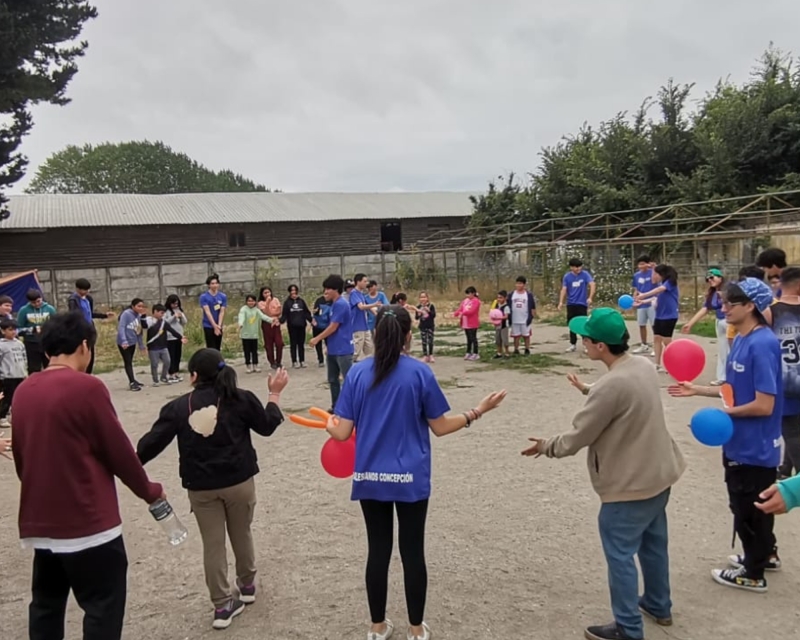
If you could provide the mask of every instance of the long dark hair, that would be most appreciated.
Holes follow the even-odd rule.
[[[726,284],[724,276],[718,276],[722,279],[718,287],[710,285],[707,291],[706,296],[705,303],[708,307],[711,303],[715,293],[721,295],[722,291]],[[715,276],[709,276],[710,278]]]
[[[661,278],[663,282],[669,281],[675,287],[678,283],[678,274],[674,267],[670,265],[666,264],[659,264],[653,269]]]
[[[381,382],[387,378],[397,364],[406,344],[406,339],[411,330],[412,323],[410,315],[404,307],[398,305],[382,306],[377,315],[375,330],[374,374],[373,387],[377,387]]]
[[[271,297],[275,297],[272,288],[268,286],[262,286],[259,292],[258,299],[259,302],[264,300],[264,296],[263,295],[266,290],[270,291]]]
[[[177,303],[177,309],[183,312],[180,299],[177,294],[169,294],[166,299],[164,305],[167,310],[172,310],[172,305]]]
[[[230,401],[237,400],[240,396],[237,384],[237,376],[235,370],[230,366],[226,364],[220,352],[215,349],[203,348],[193,354],[188,363],[188,370],[190,374],[197,374],[196,386],[212,385],[221,401]]]
[[[391,305],[395,305],[407,302],[407,295],[403,292],[398,292],[392,295],[390,302]]]

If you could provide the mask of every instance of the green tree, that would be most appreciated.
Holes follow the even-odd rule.
[[[121,143],[106,143],[98,145],[69,146],[49,157],[38,169],[27,190],[28,193],[121,193],[158,194],[212,192],[240,192],[269,191],[266,187],[227,170],[216,172],[205,167],[182,153],[176,152],[162,142],[137,141]]]
[[[30,111],[32,105],[44,102],[59,105],[67,104],[66,88],[77,71],[76,60],[84,53],[89,43],[76,41],[87,21],[97,16],[96,9],[85,0],[13,0],[0,2],[0,117],[0,184],[0,220],[8,216],[5,206],[8,202],[2,191],[23,177],[28,161],[18,150],[23,137],[32,129],[33,121]]]

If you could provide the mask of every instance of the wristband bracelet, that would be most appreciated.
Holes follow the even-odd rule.
[[[469,416],[468,412],[465,412],[462,414],[465,418],[466,422],[464,426],[464,428],[469,428],[471,425],[472,421]]]

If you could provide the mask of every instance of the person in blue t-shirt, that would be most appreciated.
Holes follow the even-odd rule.
[[[726,282],[722,271],[716,268],[710,268],[705,279],[709,286],[705,298],[704,305],[697,312],[681,329],[681,333],[689,334],[693,326],[711,311],[715,313],[715,328],[718,352],[717,356],[716,379],[711,382],[711,386],[719,386],[725,382],[725,371],[729,347],[727,339],[727,325],[722,307],[722,296],[721,292]]]
[[[353,281],[355,286],[352,290],[348,300],[351,311],[354,351],[353,363],[358,362],[372,354],[373,346],[372,333],[369,329],[368,316],[373,315],[373,310],[380,306],[380,302],[367,303],[365,296],[367,292],[368,280],[366,274],[360,273],[354,276]]]
[[[327,375],[331,396],[331,412],[335,406],[341,390],[340,378],[344,381],[353,363],[354,348],[351,313],[349,304],[342,295],[345,283],[341,275],[329,275],[323,283],[324,297],[331,305],[331,313],[328,325],[325,329],[311,340],[309,344],[315,346],[324,340],[327,346]]]
[[[667,345],[671,343],[674,332],[679,316],[679,300],[678,273],[671,265],[659,264],[653,269],[652,280],[656,286],[647,293],[636,293],[634,306],[638,308],[646,301],[657,296],[655,318],[653,326],[655,363],[659,372],[664,373],[665,369],[661,365],[662,354]]]
[[[332,418],[328,422],[327,432],[336,440],[345,441],[357,430],[352,499],[360,501],[367,531],[368,553],[366,573],[366,586],[372,624],[368,637],[372,640],[386,640],[393,633],[393,625],[386,617],[388,571],[393,549],[393,522],[395,508],[398,516],[400,550],[405,580],[405,590],[410,627],[406,638],[413,640],[429,640],[431,633],[423,618],[427,588],[427,572],[424,553],[425,526],[431,487],[431,454],[430,431],[440,437],[459,431],[499,405],[506,394],[505,390],[490,394],[473,409],[455,416],[447,416],[450,407],[431,369],[423,363],[406,354],[411,338],[412,321],[409,312],[398,304],[380,308],[377,316],[375,355],[353,366],[345,381]]]
[[[588,315],[588,308],[591,304],[596,291],[596,284],[592,276],[587,272],[583,270],[583,261],[577,258],[571,258],[569,262],[569,271],[563,277],[558,307],[560,312],[566,303],[567,323],[573,318]],[[577,343],[577,335],[570,331],[569,335],[570,345],[565,351],[569,352],[575,352]]]
[[[389,300],[383,291],[379,290],[378,284],[376,280],[369,280],[365,297],[366,302],[371,305],[375,303],[379,303],[379,305],[367,314],[368,328],[372,335],[374,345],[374,332],[377,314],[377,311],[380,306],[389,305]]]
[[[222,342],[225,312],[227,305],[227,295],[219,291],[220,283],[218,274],[212,274],[207,278],[206,283],[208,290],[199,296],[199,304],[203,312],[202,324],[204,333],[206,348],[212,348],[220,351]]]
[[[312,311],[312,337],[318,337],[328,326],[330,321],[331,309],[331,305],[323,295],[318,297],[314,303]],[[323,350],[323,343],[320,341],[313,344],[316,351],[318,362],[318,366],[321,368],[325,366],[325,360]]]
[[[652,326],[655,321],[655,308],[650,300],[642,303],[637,309],[637,323],[639,327],[640,339],[640,344],[637,348],[632,350],[631,353],[638,354],[646,354],[651,352],[651,346],[648,340],[647,330],[648,324]],[[649,255],[642,255],[637,258],[637,272],[633,274],[632,283],[632,287],[633,295],[647,293],[657,286],[652,282],[653,264]]]
[[[721,585],[757,592],[765,592],[767,588],[764,571],[778,569],[780,565],[773,528],[775,515],[765,513],[756,507],[762,493],[775,483],[780,456],[780,446],[783,392],[780,342],[766,324],[764,313],[773,302],[772,291],[763,281],[748,277],[740,282],[728,285],[723,292],[723,306],[728,324],[736,328],[737,335],[732,344],[727,363],[726,380],[732,389],[733,403],[723,409],[733,420],[733,436],[723,447],[723,460],[730,507],[734,517],[734,529],[741,541],[743,554],[728,557],[731,568],[711,571],[713,579]],[[719,389],[681,382],[668,388],[670,395],[680,397],[699,395],[719,398]]]

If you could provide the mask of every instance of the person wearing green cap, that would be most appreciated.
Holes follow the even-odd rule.
[[[590,387],[571,374],[568,381],[588,396],[585,405],[573,418],[573,428],[565,433],[545,439],[529,438],[533,445],[521,453],[526,456],[560,458],[574,455],[584,447],[588,448],[587,463],[592,484],[602,503],[599,515],[599,532],[608,566],[609,584],[614,623],[587,627],[585,637],[591,640],[640,640],[644,637],[642,613],[662,626],[672,625],[669,571],[667,508],[671,489],[687,467],[682,455],[667,428],[661,399],[659,377],[652,362],[628,354],[629,335],[624,318],[613,308],[597,308],[590,316],[572,318],[569,329],[580,336],[590,358],[606,365],[609,371]],[[643,577],[644,593],[639,597],[638,573],[635,561],[637,554]]]
[[[682,327],[681,331],[684,335],[690,333],[694,325],[707,315],[708,311],[713,311],[716,317],[715,326],[718,348],[716,371],[716,378],[710,384],[714,386],[719,386],[725,383],[725,371],[729,347],[727,337],[727,325],[725,314],[722,310],[722,299],[721,292],[725,282],[723,272],[716,268],[710,268],[705,279],[709,286],[706,294],[704,304],[691,319]]]

